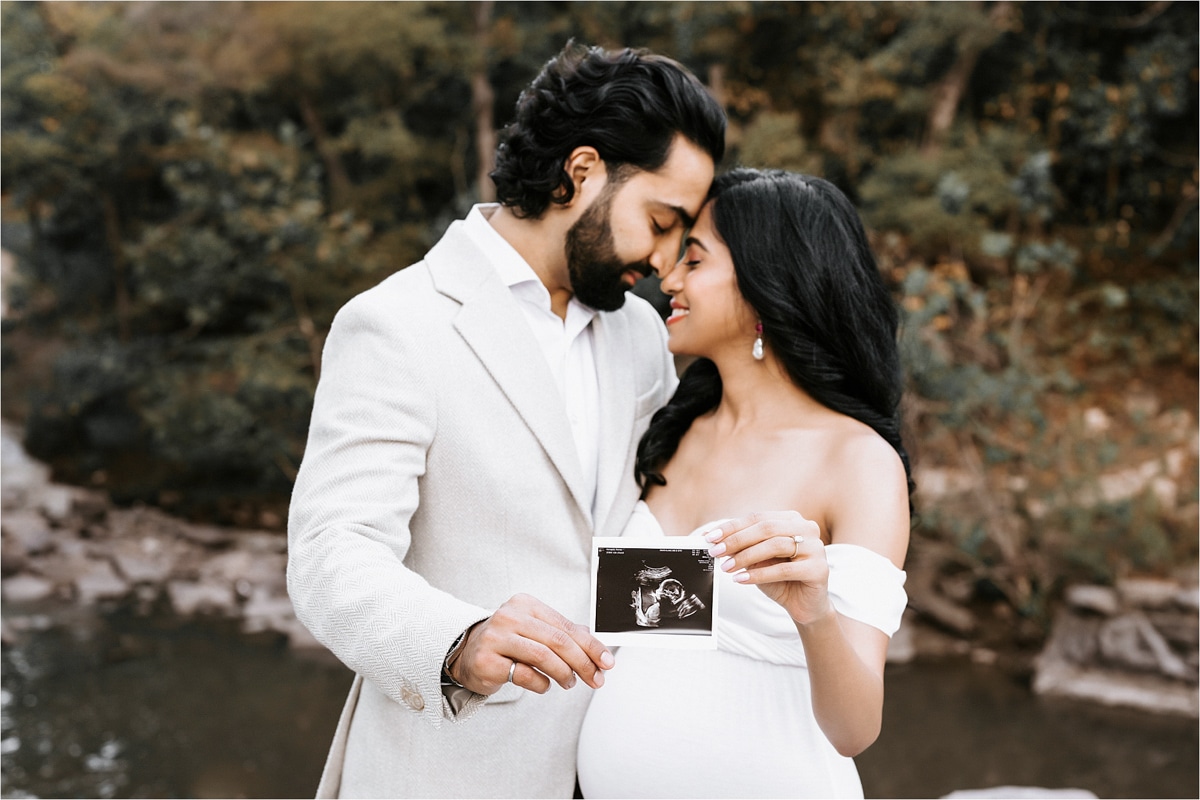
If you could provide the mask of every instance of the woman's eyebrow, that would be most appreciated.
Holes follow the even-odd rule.
[[[698,239],[692,236],[687,236],[684,241],[684,247],[694,245],[707,252],[709,252],[706,246]]]

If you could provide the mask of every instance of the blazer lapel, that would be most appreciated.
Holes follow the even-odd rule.
[[[585,519],[591,519],[590,501],[584,502],[582,471],[568,420],[551,373],[513,295],[489,264],[487,258],[459,228],[462,222],[455,222],[425,258],[437,289],[463,305],[452,324],[479,359],[536,438],[566,484]]]
[[[608,532],[605,525],[610,525],[614,502],[622,482],[632,477],[626,474],[629,453],[637,444],[632,440],[636,398],[633,372],[630,360],[633,345],[627,321],[621,315],[600,313],[592,321],[600,398],[600,444],[596,498],[596,535],[618,535],[620,529]],[[625,519],[618,522],[623,527]]]

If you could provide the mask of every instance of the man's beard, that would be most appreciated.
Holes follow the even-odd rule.
[[[620,260],[616,253],[610,222],[611,208],[616,186],[610,184],[567,232],[565,246],[569,272],[573,293],[579,301],[592,308],[602,311],[615,311],[623,306],[627,287],[620,276],[632,268],[645,276],[652,270],[647,263],[629,264]]]

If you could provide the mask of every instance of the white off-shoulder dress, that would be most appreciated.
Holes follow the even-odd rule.
[[[863,797],[862,786],[852,759],[839,755],[820,730],[814,715],[804,649],[790,616],[756,587],[736,583],[728,573],[718,570],[720,588],[718,649],[714,650],[676,650],[627,645],[617,652],[617,667],[606,674],[605,685],[593,694],[578,744],[579,785],[585,798],[670,798]],[[906,575],[885,557],[857,545],[833,544],[826,547],[831,601],[838,613],[880,629],[890,637],[898,629],[907,598],[903,586]],[[625,536],[665,536],[646,503],[639,503],[625,530]],[[719,523],[709,523],[689,535],[696,538]]]

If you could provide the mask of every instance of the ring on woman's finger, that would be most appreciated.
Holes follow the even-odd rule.
[[[514,678],[515,670],[517,666],[517,661],[513,660],[510,666],[508,673],[507,681],[506,682],[510,684],[514,683]]]
[[[804,538],[799,535],[793,535],[794,551],[790,559],[795,559],[799,555],[799,551],[800,545],[804,543]]]

